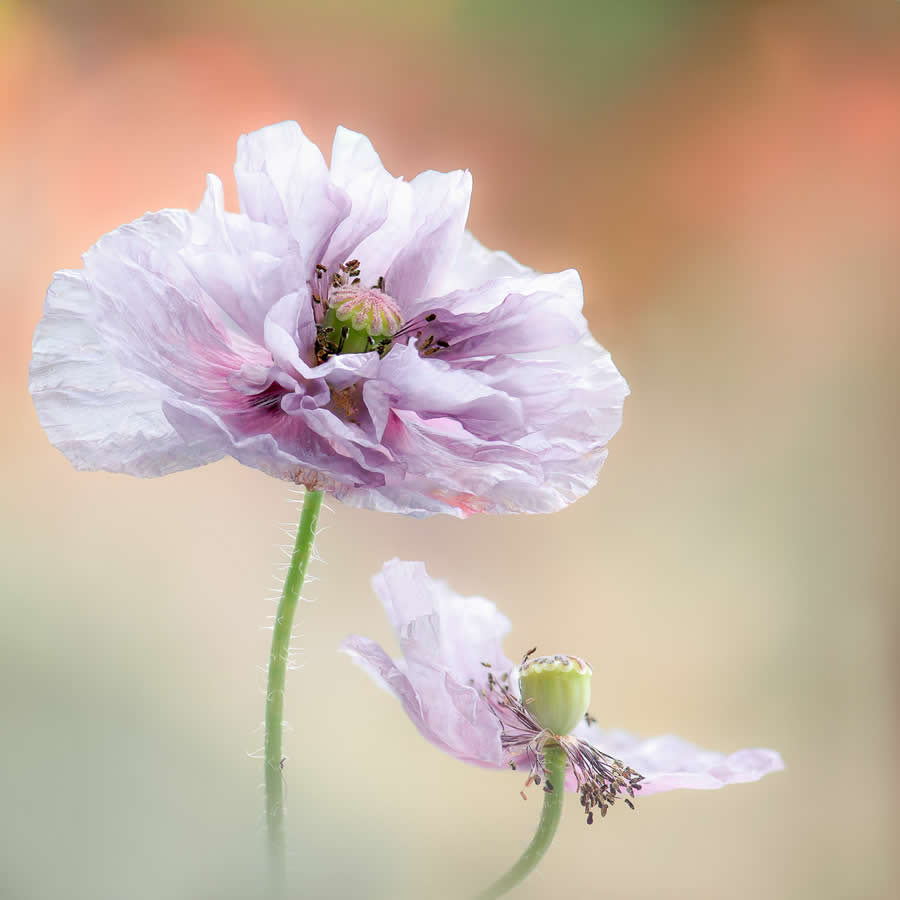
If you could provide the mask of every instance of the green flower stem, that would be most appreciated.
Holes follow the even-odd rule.
[[[494,900],[506,894],[521,883],[534,870],[549,848],[555,835],[561,817],[565,792],[566,757],[561,747],[555,743],[546,746],[544,751],[547,779],[553,786],[553,791],[544,793],[544,803],[537,830],[532,840],[520,858],[506,874],[478,896],[477,900]]]
[[[265,739],[264,760],[267,827],[273,887],[276,893],[283,888],[285,867],[284,804],[284,783],[282,773],[282,752],[285,684],[294,616],[316,534],[317,523],[323,496],[322,491],[306,491],[295,543],[275,619],[268,671],[265,720]]]

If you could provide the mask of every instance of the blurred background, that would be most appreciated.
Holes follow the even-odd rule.
[[[23,900],[208,900],[261,897],[263,674],[283,533],[298,511],[285,485],[230,461],[153,481],[75,472],[41,433],[26,387],[31,338],[53,270],[74,265],[99,235],[154,208],[197,206],[208,170],[222,175],[236,204],[230,172],[238,134],[291,117],[326,149],[339,122],[368,134],[394,174],[468,166],[476,178],[470,224],[481,240],[543,270],[580,269],[593,333],[609,348],[634,391],[597,489],[557,516],[416,521],[331,505],[297,630],[303,668],[290,676],[287,702],[291,865],[296,897],[461,897],[471,895],[516,858],[535,827],[540,801],[519,799],[521,776],[467,768],[422,741],[397,704],[334,649],[350,630],[395,646],[367,580],[389,556],[426,560],[432,574],[495,600],[515,621],[505,649],[513,659],[532,645],[591,658],[608,725],[646,734],[674,733],[720,751],[763,745],[781,750],[787,771],[719,792],[669,792],[586,829],[573,799],[550,857],[516,896],[833,900],[898,897],[898,786],[897,349],[900,272],[900,4],[891,0],[813,1],[447,0],[309,4],[282,0],[131,4],[107,0],[0,0],[0,265],[4,407],[0,563],[2,567],[0,896]],[[602,637],[612,615],[622,639]]]

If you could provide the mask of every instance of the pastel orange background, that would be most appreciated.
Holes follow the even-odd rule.
[[[72,266],[101,234],[153,208],[197,206],[208,170],[229,179],[238,134],[289,117],[326,148],[338,123],[367,133],[393,173],[468,167],[476,178],[470,226],[483,241],[545,271],[574,266],[583,274],[591,327],[629,380],[633,394],[597,489],[557,516],[417,521],[330,505],[297,631],[302,668],[290,675],[287,704],[291,868],[296,897],[456,898],[472,895],[516,858],[536,823],[539,799],[520,800],[521,776],[470,769],[423,742],[393,700],[334,650],[349,630],[392,640],[367,580],[390,556],[425,560],[432,574],[497,601],[515,622],[505,650],[513,658],[529,647],[580,654],[595,665],[594,713],[605,724],[647,734],[677,733],[710,748],[777,747],[788,769],[755,785],[654,796],[587,829],[573,799],[552,852],[516,897],[888,900],[897,896],[898,788],[897,348],[900,271],[900,3],[602,0],[552,5],[526,0],[308,4],[271,0],[133,5],[102,0],[0,1],[0,278],[3,284],[0,371],[5,398],[0,541],[3,593],[0,896],[21,900],[211,900],[262,897],[261,745],[264,663],[285,526],[297,516],[286,486],[230,461],[154,481],[75,471],[42,435],[26,388],[30,341],[53,270]]]

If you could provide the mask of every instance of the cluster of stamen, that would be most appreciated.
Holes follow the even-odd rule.
[[[601,817],[605,817],[609,808],[614,805],[615,801],[620,799],[633,811],[635,792],[641,790],[644,777],[622,762],[579,739],[570,736],[559,740],[567,756],[568,763],[575,775],[581,803],[585,813],[587,824],[592,824],[594,820],[594,809],[599,808]]]
[[[588,825],[594,823],[594,810],[598,810],[603,818],[618,799],[633,810],[636,792],[640,791],[644,777],[618,759],[601,751],[586,741],[571,735],[559,735],[540,725],[523,702],[511,690],[509,672],[496,677],[488,663],[481,663],[488,669],[487,690],[483,692],[501,725],[501,745],[511,769],[518,770],[523,764],[529,773],[525,788],[533,784],[540,786],[548,793],[559,787],[549,781],[544,753],[547,745],[558,745],[565,754],[568,768],[573,772]],[[521,667],[526,667],[529,657],[536,651],[532,649],[523,658]],[[575,658],[569,658],[574,666],[589,665]],[[594,720],[585,713],[585,719],[590,725]]]
[[[448,342],[442,339],[436,339],[433,334],[425,334],[425,329],[437,319],[436,313],[429,313],[417,319],[413,319],[394,335],[394,339],[411,335],[422,341],[420,348],[422,355],[427,357],[436,355],[450,346]]]
[[[435,313],[419,316],[404,324],[399,305],[386,290],[384,276],[380,276],[374,285],[366,287],[361,284],[359,259],[349,259],[328,279],[328,268],[322,264],[317,265],[315,271],[315,284],[312,290],[313,317],[316,323],[315,355],[318,363],[324,362],[332,356],[343,353],[377,352],[381,358],[388,352],[395,341],[413,336],[420,340],[419,349],[424,356],[431,356],[449,347],[449,343],[425,332],[437,317]]]

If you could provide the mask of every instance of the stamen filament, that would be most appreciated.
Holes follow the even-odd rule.
[[[495,900],[509,892],[523,881],[536,867],[548,850],[555,836],[562,812],[565,790],[566,755],[563,749],[556,742],[549,742],[544,747],[544,767],[546,774],[546,783],[544,789],[544,801],[540,819],[535,835],[522,855],[509,871],[478,896],[477,900]]]

